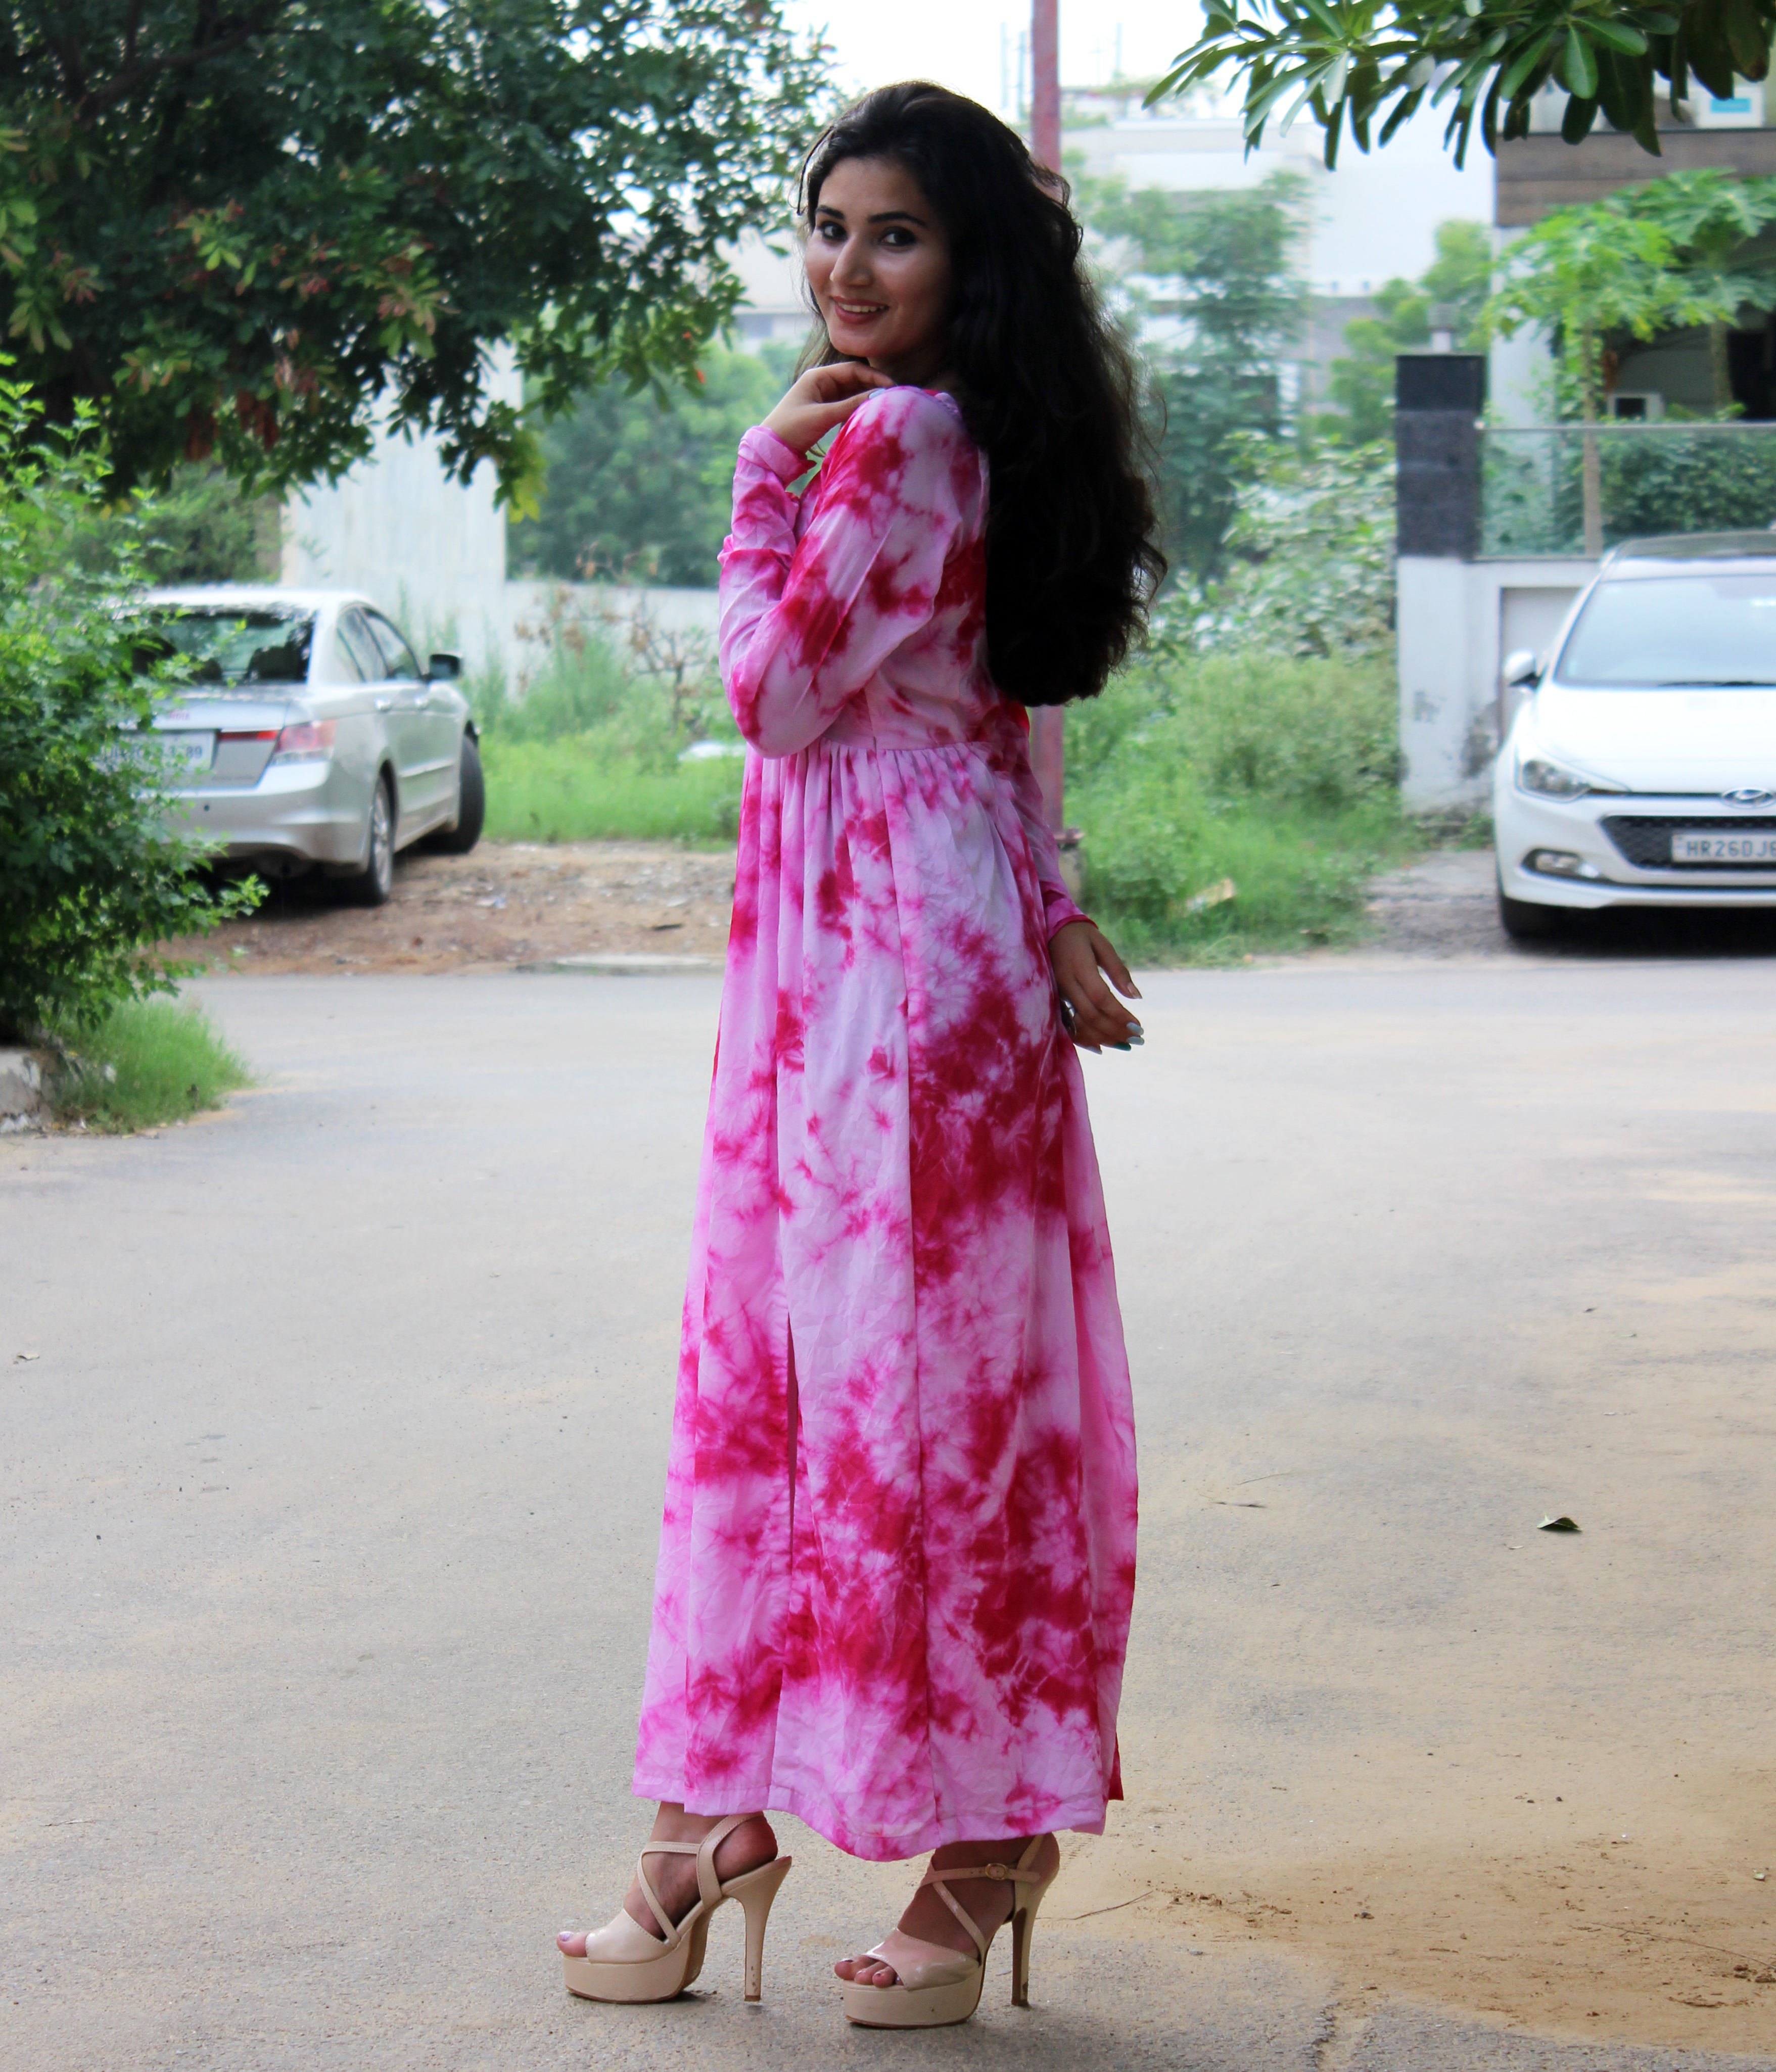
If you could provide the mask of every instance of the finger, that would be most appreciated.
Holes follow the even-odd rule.
[[[1074,1009],[1074,1039],[1094,1048],[1104,1044],[1126,1046],[1136,1026],[1118,1004],[1110,998],[1100,985],[1098,989],[1100,997],[1095,1001],[1081,989],[1069,989],[1070,1003]]]
[[[860,395],[884,385],[893,385],[890,377],[863,362],[849,361],[835,363],[812,370],[808,377],[810,401],[824,402],[857,393]]]
[[[1135,1018],[1116,997],[1096,970],[1079,974],[1073,982],[1075,1007],[1087,1009],[1116,1026],[1120,1030],[1137,1025]]]
[[[1128,997],[1139,998],[1142,997],[1125,964],[1108,940],[1100,935],[1096,936],[1093,947],[1099,965],[1107,972],[1120,993]]]

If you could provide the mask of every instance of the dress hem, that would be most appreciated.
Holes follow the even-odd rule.
[[[1001,1840],[1016,1819],[1005,1812],[953,1815],[927,1822],[917,1828],[894,1836],[862,1836],[846,1832],[834,1808],[808,1794],[775,1785],[759,1799],[722,1799],[694,1803],[696,1794],[686,1794],[682,1780],[662,1775],[648,1778],[637,1772],[631,1790],[637,1799],[681,1804],[693,1816],[723,1818],[737,1813],[778,1812],[791,1815],[845,1853],[869,1862],[896,1862],[920,1856],[951,1842]],[[1106,1799],[1099,1796],[1063,1804],[1049,1815],[1043,1832],[1071,1832],[1101,1836],[1105,1827]]]

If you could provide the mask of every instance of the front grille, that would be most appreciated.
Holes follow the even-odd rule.
[[[1694,818],[1612,815],[1603,818],[1600,823],[1625,861],[1638,868],[1716,872],[1745,871],[1770,874],[1776,866],[1768,862],[1672,863],[1671,845],[1674,832],[1694,832],[1709,834],[1749,834],[1776,832],[1776,817]]]

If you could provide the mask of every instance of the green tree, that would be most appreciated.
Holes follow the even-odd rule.
[[[1328,371],[1327,397],[1335,410],[1319,414],[1314,429],[1322,436],[1359,446],[1388,438],[1392,432],[1396,355],[1429,344],[1433,308],[1446,315],[1458,345],[1467,347],[1475,343],[1492,270],[1491,234],[1486,224],[1453,220],[1437,226],[1435,234],[1437,258],[1416,283],[1392,278],[1375,294],[1376,316],[1354,319],[1343,328],[1349,353],[1333,360]]]
[[[1745,304],[1767,310],[1776,294],[1776,264],[1769,253],[1751,252],[1749,244],[1776,220],[1776,178],[1738,179],[1716,168],[1677,171],[1624,193],[1622,198],[1630,215],[1655,224],[1671,241],[1671,269],[1689,288],[1722,312],[1709,320],[1711,376],[1715,409],[1724,413],[1733,407],[1727,340],[1730,319]]]
[[[1323,128],[1325,162],[1334,165],[1343,129],[1363,150],[1386,141],[1423,105],[1448,109],[1445,140],[1462,162],[1477,119],[1489,151],[1499,138],[1527,134],[1531,100],[1550,82],[1567,92],[1562,134],[1575,143],[1589,133],[1598,114],[1658,155],[1654,102],[1661,80],[1675,102],[1688,101],[1694,81],[1723,98],[1733,93],[1734,77],[1765,78],[1776,23],[1776,0],[1204,0],[1201,33],[1150,92],[1150,101],[1212,82],[1242,91],[1244,134],[1255,146],[1273,118],[1284,125],[1305,111]]]
[[[44,426],[41,404],[23,384],[0,378],[0,1033],[35,1034],[47,1026],[92,1022],[120,999],[171,989],[182,970],[154,954],[153,944],[201,931],[255,902],[257,886],[211,891],[196,874],[201,853],[168,824],[165,776],[135,731],[150,719],[153,682],[139,679],[126,602],[141,588],[142,536],[152,527],[152,508],[105,516],[107,465],[92,405],[78,402],[72,428]],[[106,551],[97,565],[89,549],[96,527],[102,530]]]
[[[1745,298],[1741,280],[1704,266],[1688,269],[1679,244],[1659,214],[1630,189],[1591,204],[1553,212],[1525,232],[1505,256],[1501,284],[1486,306],[1487,327],[1507,337],[1525,325],[1543,326],[1555,337],[1586,430],[1582,459],[1584,552],[1600,555],[1603,545],[1601,464],[1595,430],[1603,393],[1602,349],[1607,334],[1614,330],[1644,340],[1669,329],[1730,321]]]
[[[522,508],[536,486],[536,434],[490,385],[491,350],[508,344],[541,413],[565,410],[590,380],[685,376],[740,293],[721,252],[743,225],[780,207],[782,181],[807,141],[825,60],[791,38],[773,0],[65,0],[0,15],[0,321],[27,377],[64,423],[83,399],[97,405],[117,487],[163,479],[178,460],[208,461],[268,488],[339,474],[370,448],[378,399],[395,428],[433,428],[459,474],[491,460],[504,493]]]
[[[1132,192],[1120,179],[1079,182],[1077,199],[1083,220],[1104,245],[1100,257],[1109,295],[1141,343],[1159,421],[1156,439],[1159,491],[1166,524],[1168,553],[1186,570],[1203,578],[1218,570],[1240,489],[1239,434],[1280,433],[1285,418],[1281,363],[1305,328],[1309,298],[1297,261],[1307,207],[1305,182],[1298,175],[1279,171],[1248,190],[1211,190],[1181,197],[1150,188]]]
[[[775,369],[744,352],[711,350],[701,356],[694,387],[629,390],[620,382],[606,383],[584,394],[572,413],[545,427],[541,440],[549,473],[537,518],[513,528],[510,538],[514,565],[569,581],[590,577],[695,586],[713,586],[718,549],[729,528],[734,454],[741,434],[767,414],[785,385]]]

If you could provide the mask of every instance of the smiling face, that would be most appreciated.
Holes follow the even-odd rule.
[[[804,258],[809,282],[833,347],[848,357],[861,359],[898,382],[929,383],[944,367],[952,281],[948,240],[943,226],[912,175],[892,158],[848,158],[832,169],[821,187]]]

